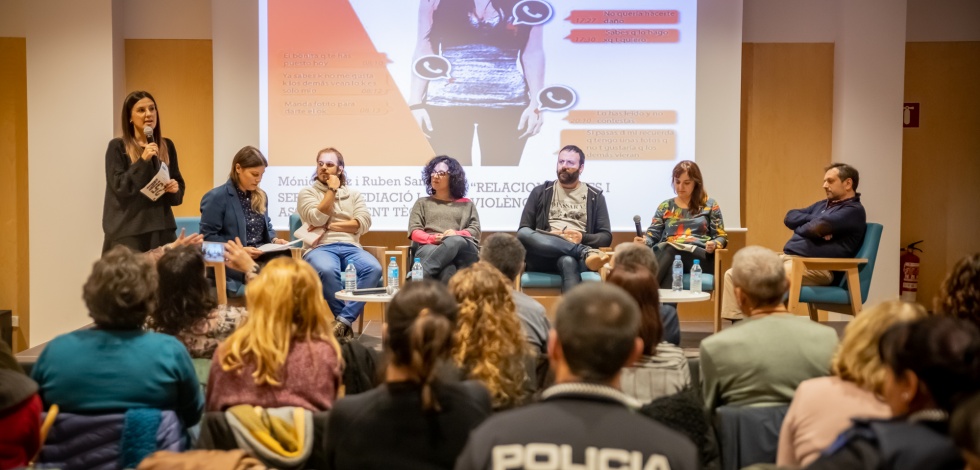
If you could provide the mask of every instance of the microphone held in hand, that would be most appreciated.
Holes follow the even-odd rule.
[[[143,130],[145,137],[146,135],[147,144],[151,144],[155,143],[154,136],[154,129],[150,126],[146,126]]]
[[[641,228],[641,217],[638,215],[634,215],[633,219],[635,226],[636,236],[638,237],[642,237],[643,235]]]

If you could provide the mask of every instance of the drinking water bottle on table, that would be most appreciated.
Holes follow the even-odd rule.
[[[357,273],[356,268],[353,263],[349,263],[344,273],[344,282],[346,292],[351,292],[357,289]]]
[[[398,289],[399,276],[398,273],[398,266],[395,257],[391,257],[390,262],[387,269],[387,293],[392,295],[396,293]]]
[[[672,264],[672,291],[679,292],[683,290],[683,263],[680,255],[676,255]]]
[[[700,260],[694,259],[690,274],[690,288],[691,292],[696,293],[702,293],[702,269],[700,265]]]
[[[420,258],[416,257],[412,266],[411,275],[411,281],[421,281],[423,278],[423,271],[421,263]]]

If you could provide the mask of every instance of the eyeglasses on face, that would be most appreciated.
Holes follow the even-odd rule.
[[[430,174],[434,177],[444,178],[448,176],[450,172],[444,171],[434,171]]]

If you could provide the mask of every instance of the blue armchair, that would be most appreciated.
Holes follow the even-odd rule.
[[[855,315],[860,312],[863,303],[867,300],[882,232],[883,226],[877,223],[868,223],[864,240],[855,258],[851,259],[825,258],[794,258],[790,277],[789,310],[793,311],[799,303],[807,303],[811,319],[817,321],[818,309],[827,310]],[[836,285],[824,286],[802,286],[802,276],[806,269],[826,270],[843,272],[844,276]]]

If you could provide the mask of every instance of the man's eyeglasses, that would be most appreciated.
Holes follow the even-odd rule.
[[[317,166],[320,167],[333,168],[338,166],[337,164],[331,161],[317,161]]]

